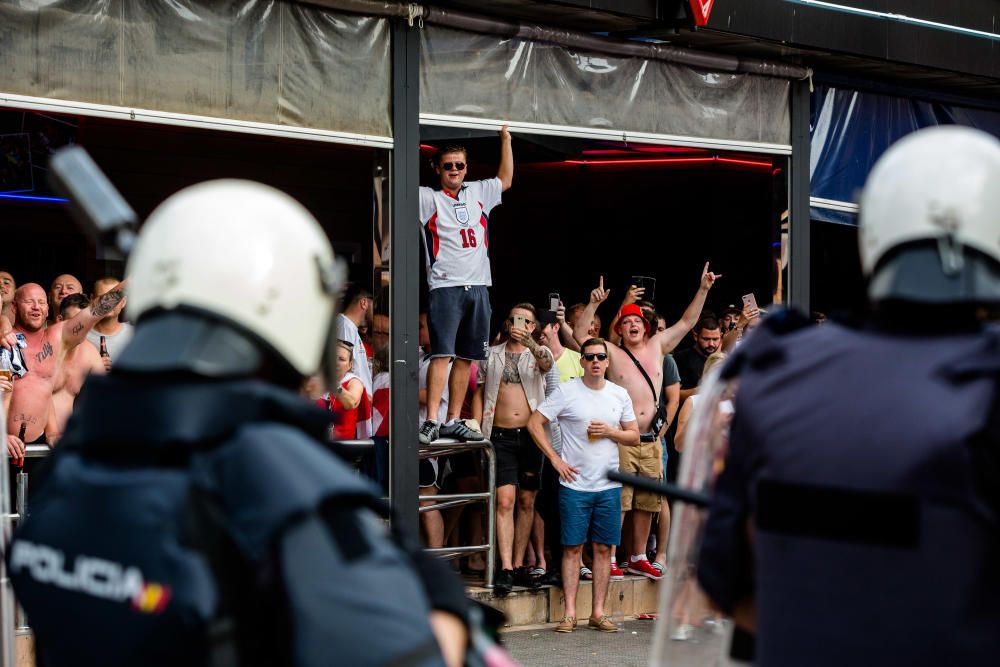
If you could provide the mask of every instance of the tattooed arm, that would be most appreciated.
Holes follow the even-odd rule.
[[[94,299],[88,307],[79,311],[73,318],[62,322],[62,343],[65,351],[72,349],[86,339],[87,334],[97,322],[120,309],[125,297],[127,286],[126,279],[104,294]]]

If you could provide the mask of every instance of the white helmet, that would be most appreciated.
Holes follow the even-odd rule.
[[[876,301],[892,298],[929,303],[1000,302],[1000,141],[983,132],[959,126],[944,126],[917,131],[891,146],[872,169],[860,201],[859,242],[863,272],[870,278],[869,295]]]
[[[131,349],[145,336],[141,351],[122,355],[122,370],[189,370],[209,375],[227,375],[254,372],[261,363],[261,350],[283,361],[301,377],[318,371],[331,345],[335,308],[344,277],[328,240],[318,222],[301,204],[282,192],[259,183],[237,180],[214,180],[186,188],[168,198],[153,211],[142,228],[129,261],[128,315],[139,323]],[[144,317],[160,325],[144,328]]]

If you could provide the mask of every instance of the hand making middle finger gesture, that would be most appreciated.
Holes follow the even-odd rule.
[[[593,290],[592,290],[590,298],[591,303],[601,303],[609,297],[611,290],[605,290],[604,287],[603,275],[600,278],[599,286]]]

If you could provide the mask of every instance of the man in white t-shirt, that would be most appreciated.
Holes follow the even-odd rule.
[[[467,170],[467,150],[459,146],[445,147],[437,157],[435,169],[440,178],[440,189],[420,187],[420,223],[423,231],[429,291],[428,306],[431,346],[434,352],[428,376],[428,418],[420,426],[418,437],[420,444],[428,444],[439,437],[449,437],[464,440],[482,440],[483,435],[458,418],[468,388],[471,362],[485,360],[489,349],[490,307],[488,288],[492,284],[488,251],[489,239],[488,228],[490,211],[501,202],[501,194],[511,186],[513,175],[513,160],[510,134],[505,124],[501,130],[501,158],[497,176],[488,180],[465,182]],[[447,381],[451,398],[444,424],[434,419]],[[449,374],[448,368],[450,359],[455,359]]]
[[[580,556],[590,533],[594,545],[594,563],[607,563],[611,557],[611,547],[620,541],[621,485],[606,478],[607,471],[618,469],[619,446],[637,446],[640,442],[640,433],[630,397],[626,390],[606,380],[605,375],[609,364],[607,344],[601,339],[593,338],[584,342],[581,348],[584,377],[561,384],[538,408],[529,421],[527,429],[560,476],[560,512],[563,549],[562,572],[565,601],[565,617],[556,628],[556,632],[572,632],[576,627],[576,597],[578,588]],[[616,632],[618,628],[603,611],[610,578],[610,568],[595,566],[591,617],[587,625],[604,632]],[[558,418],[562,436],[562,454],[556,453],[545,431],[545,424]]]
[[[97,323],[87,335],[87,339],[100,353],[102,339],[109,355],[102,357],[106,372],[110,371],[114,360],[119,356],[131,340],[133,332],[131,324],[119,321],[119,316],[126,303],[124,298],[109,314]],[[117,287],[121,283],[117,278],[105,277],[94,282],[93,298],[97,299]],[[53,286],[53,293],[57,293],[55,285],[61,280],[63,285],[59,302],[65,295],[66,276],[59,276]]]

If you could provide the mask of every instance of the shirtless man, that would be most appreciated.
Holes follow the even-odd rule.
[[[538,587],[522,565],[533,522],[535,497],[538,491],[543,457],[526,428],[531,414],[545,398],[545,375],[554,363],[551,351],[535,342],[531,335],[537,325],[534,307],[526,302],[513,307],[505,324],[510,337],[507,342],[490,347],[486,361],[479,366],[477,388],[472,407],[473,417],[480,422],[484,436],[492,440],[496,454],[496,532],[500,558],[500,570],[494,583],[494,593],[499,596],[508,595],[513,585]],[[515,525],[514,511],[515,500],[518,511]]]
[[[710,272],[707,261],[704,266],[698,291],[678,322],[661,332],[652,333],[652,324],[646,321],[637,305],[629,303],[619,314],[617,328],[622,338],[620,346],[608,342],[609,363],[608,379],[626,389],[633,403],[636,419],[642,436],[639,447],[620,447],[620,471],[657,479],[662,478],[662,433],[651,433],[651,424],[657,409],[662,382],[663,360],[696,324],[704,306],[708,292],[721,275]],[[632,545],[624,545],[632,550],[627,571],[654,579],[660,579],[663,575],[648,562],[645,552],[653,514],[661,509],[659,499],[655,494],[638,491],[626,486],[622,493],[622,513],[632,510]],[[579,317],[582,322],[590,321],[597,309],[610,295],[601,278],[599,286],[591,292],[590,301]],[[652,383],[652,388],[625,350],[631,353],[642,366]],[[581,329],[573,335],[581,345],[589,334]]]
[[[70,319],[45,326],[49,307],[44,288],[32,282],[21,286],[15,294],[15,316],[14,331],[24,334],[28,344],[21,352],[28,366],[28,373],[16,381],[7,422],[8,450],[23,456],[25,443],[42,442],[52,404],[53,390],[67,353],[86,339],[86,334],[94,324],[114,309],[125,296],[125,282],[97,299]],[[17,435],[22,423],[26,425],[24,442]]]
[[[62,299],[71,294],[82,293],[82,283],[75,277],[69,274],[63,274],[56,277],[51,284],[48,296],[49,310],[52,315],[54,320],[58,319],[59,311]]]
[[[78,345],[67,352],[54,384],[52,398],[53,406],[45,432],[47,441],[54,445],[63,431],[72,411],[75,400],[81,389],[88,374],[105,374],[105,366],[99,353],[92,345]],[[80,293],[67,295],[62,299],[56,321],[63,322],[71,319],[91,304],[86,296]]]

